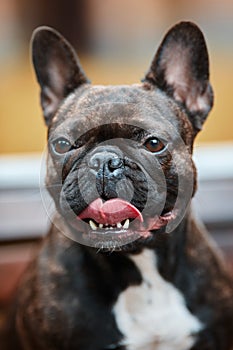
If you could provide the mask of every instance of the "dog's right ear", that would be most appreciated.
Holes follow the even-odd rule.
[[[32,59],[36,74],[36,76],[41,88],[41,103],[46,124],[49,125],[61,102],[68,94],[84,83],[89,83],[89,82],[79,62],[79,60],[73,48],[61,34],[51,28],[43,26],[38,28],[33,32],[32,41]]]

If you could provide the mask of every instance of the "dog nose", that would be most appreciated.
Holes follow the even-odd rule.
[[[110,152],[98,152],[91,156],[90,160],[89,161],[89,167],[97,172],[98,170],[106,168],[109,172],[114,172],[115,170],[123,167],[123,161],[116,153]]]

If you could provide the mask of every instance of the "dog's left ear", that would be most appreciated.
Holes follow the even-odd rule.
[[[167,33],[154,58],[144,81],[147,81],[157,86],[185,107],[196,133],[200,130],[213,104],[213,94],[211,86],[209,82],[209,64],[208,53],[204,37],[199,28],[194,24],[190,22],[181,22],[175,26]]]
[[[46,124],[49,125],[60,104],[64,98],[82,84],[89,82],[79,62],[79,60],[73,48],[65,38],[58,32],[52,28],[44,26],[38,28],[33,32],[32,41],[32,58],[37,78],[41,88],[41,103]]]

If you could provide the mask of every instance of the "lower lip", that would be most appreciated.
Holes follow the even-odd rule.
[[[129,243],[131,243],[141,238],[148,238],[149,236],[153,236],[151,232],[145,232],[134,231],[130,229],[125,230],[123,229],[107,229],[105,230],[89,230],[89,232],[82,235],[83,240],[87,242],[91,242],[96,248],[107,249],[113,249],[119,248]]]

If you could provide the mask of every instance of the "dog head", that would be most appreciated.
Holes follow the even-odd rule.
[[[71,45],[56,31],[47,27],[40,27],[33,33],[32,46],[33,61],[37,78],[41,88],[41,103],[45,120],[48,127],[48,164],[46,185],[55,202],[56,208],[65,221],[70,235],[79,241],[99,247],[109,248],[122,246],[132,241],[152,241],[157,233],[165,232],[170,224],[170,232],[179,223],[183,216],[196,187],[195,168],[191,159],[193,140],[201,128],[213,104],[213,95],[209,80],[209,67],[207,50],[204,38],[199,28],[190,22],[181,22],[167,33],[160,46],[142,83],[128,86],[92,86],[87,78]]]

